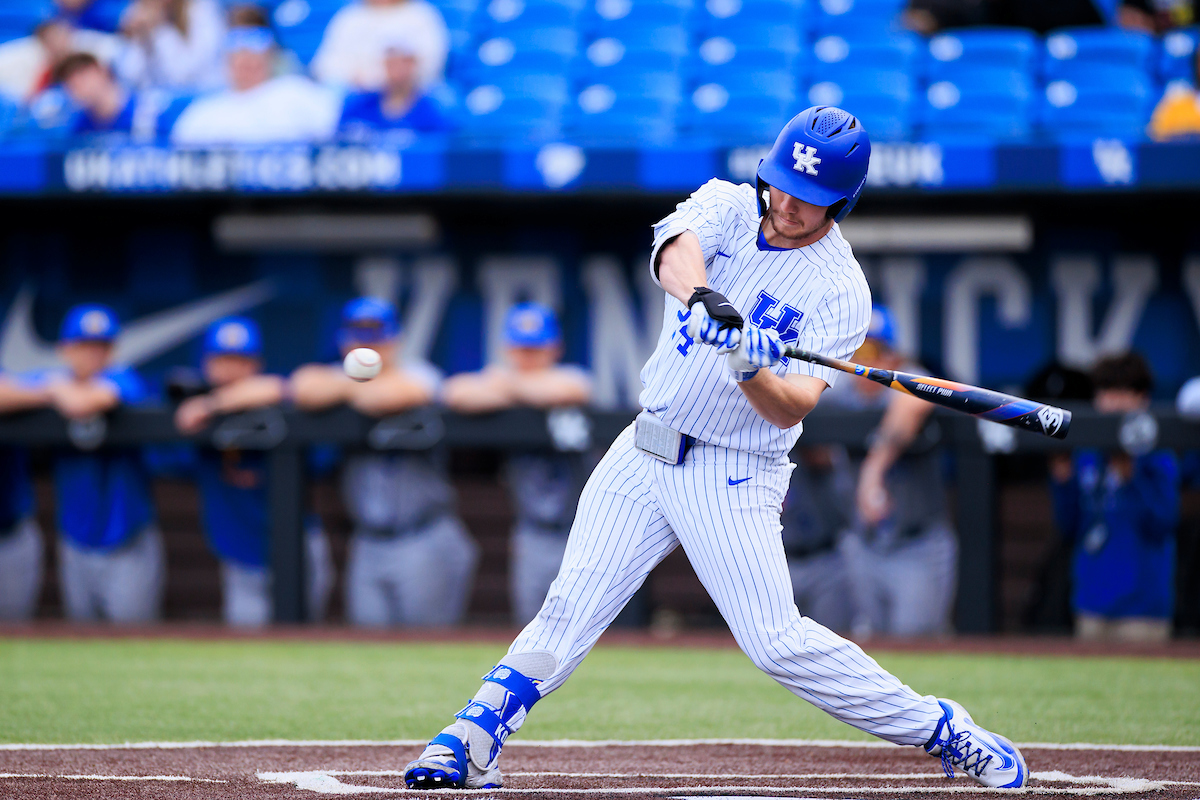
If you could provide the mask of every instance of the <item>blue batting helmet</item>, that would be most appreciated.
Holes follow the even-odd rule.
[[[60,342],[67,343],[82,341],[95,341],[110,342],[116,338],[120,326],[115,312],[109,306],[98,304],[80,304],[69,309],[62,322],[60,329]]]
[[[214,322],[207,331],[204,341],[203,348],[205,356],[233,355],[256,358],[262,354],[262,343],[260,331],[256,323],[247,317],[229,316]]]
[[[505,338],[508,345],[516,347],[543,347],[558,344],[561,338],[558,320],[553,310],[546,306],[532,302],[525,302],[515,306],[508,312],[505,323]]]
[[[400,333],[401,327],[395,306],[388,301],[372,297],[362,297],[346,303],[343,308],[340,328],[338,335],[339,347],[343,348],[384,342],[394,338]]]
[[[888,307],[876,303],[872,309],[867,335],[868,339],[875,339],[890,349],[895,349],[898,341],[898,335],[894,316]]]
[[[865,184],[870,154],[870,141],[859,120],[844,110],[829,106],[815,106],[798,114],[784,127],[767,156],[760,164],[757,175],[760,210],[764,215],[768,204],[762,199],[768,185],[813,205],[830,207],[829,215],[839,223],[854,206]]]

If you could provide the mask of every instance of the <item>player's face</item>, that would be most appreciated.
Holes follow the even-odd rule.
[[[767,235],[768,241],[775,246],[798,247],[812,243],[825,235],[832,223],[826,216],[827,207],[814,205],[803,201],[773,187],[769,187],[769,202],[770,226],[776,236]]]
[[[73,101],[84,108],[92,108],[100,101],[109,84],[107,73],[99,66],[91,66],[77,71],[65,81],[64,88]]]
[[[228,62],[231,86],[238,91],[246,91],[267,81],[270,77],[271,65],[269,52],[258,52],[246,49],[240,49],[230,53]]]
[[[212,386],[217,387],[225,386],[260,373],[263,365],[259,359],[238,355],[226,354],[209,356],[205,359],[203,367],[206,381]]]
[[[61,344],[58,349],[58,353],[75,377],[79,379],[89,379],[100,373],[108,366],[113,349],[111,343],[100,341],[79,341]]]
[[[508,360],[513,369],[519,372],[534,372],[548,369],[558,362],[561,351],[558,346],[547,346],[545,347],[509,347],[507,353]]]
[[[1103,413],[1126,413],[1146,409],[1149,405],[1149,397],[1145,394],[1129,389],[1114,389],[1101,389],[1096,392],[1093,402],[1096,409]]]
[[[388,87],[407,90],[413,85],[416,76],[417,62],[416,57],[410,54],[391,51],[385,56],[384,65],[387,83]]]

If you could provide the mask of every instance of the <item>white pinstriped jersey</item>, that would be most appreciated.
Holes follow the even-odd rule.
[[[775,329],[785,343],[845,360],[863,343],[872,311],[870,292],[861,270],[837,225],[817,243],[791,250],[759,249],[760,216],[754,187],[713,179],[696,191],[671,214],[655,225],[651,271],[661,245],[686,230],[696,234],[703,250],[709,287],[725,295],[751,325]],[[675,429],[704,442],[743,451],[785,458],[802,432],[802,424],[783,430],[764,420],[749,404],[716,348],[689,339],[686,328],[689,311],[679,300],[667,295],[664,312],[664,324],[656,349],[642,370],[640,404]],[[835,370],[787,358],[772,369],[777,374],[808,374],[833,385],[838,374]]]

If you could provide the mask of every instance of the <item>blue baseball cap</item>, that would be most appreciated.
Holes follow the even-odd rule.
[[[119,332],[120,326],[116,314],[110,307],[99,304],[80,304],[69,309],[62,322],[59,337],[61,343],[84,341],[92,341],[111,342]]]
[[[401,327],[395,306],[389,302],[375,297],[363,297],[347,302],[343,308],[338,338],[339,347],[345,348],[350,346],[385,342],[394,338],[400,333]]]
[[[895,349],[897,342],[897,334],[895,320],[890,310],[886,306],[875,304],[872,308],[871,316],[867,334],[867,338],[876,340],[890,349]]]
[[[224,44],[226,53],[241,50],[246,50],[258,53],[268,52],[275,44],[274,36],[269,29],[261,27],[235,27],[226,36]]]
[[[543,347],[557,344],[561,337],[559,323],[553,310],[546,306],[532,302],[526,302],[513,306],[506,316],[504,333],[507,345],[515,347]]]
[[[233,355],[255,358],[261,356],[262,346],[261,335],[257,324],[247,317],[231,316],[216,321],[209,328],[204,338],[203,348],[204,356]]]

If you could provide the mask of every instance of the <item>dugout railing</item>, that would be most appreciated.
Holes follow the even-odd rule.
[[[262,450],[268,453],[268,493],[275,620],[285,624],[305,621],[302,534],[306,492],[305,448],[321,443],[375,450],[425,450],[437,447],[512,450],[584,450],[607,447],[635,414],[573,409],[549,412],[518,410],[468,417],[429,407],[387,418],[368,418],[345,407],[313,414],[282,408],[265,408],[222,418],[202,434],[186,438],[175,429],[172,412],[165,408],[128,408],[88,421],[67,421],[51,410],[0,416],[0,444],[85,450],[185,442],[222,449]],[[946,412],[934,414],[943,445],[952,454],[955,515],[960,538],[959,572],[955,622],[959,633],[984,633],[997,630],[999,591],[996,456],[1044,453],[1082,448],[1138,450],[1156,445],[1181,450],[1200,449],[1200,425],[1165,410],[1125,417],[1100,414],[1085,407],[1076,409],[1068,440],[1055,440]],[[817,409],[806,421],[802,445],[837,444],[860,447],[878,423],[879,413]]]

